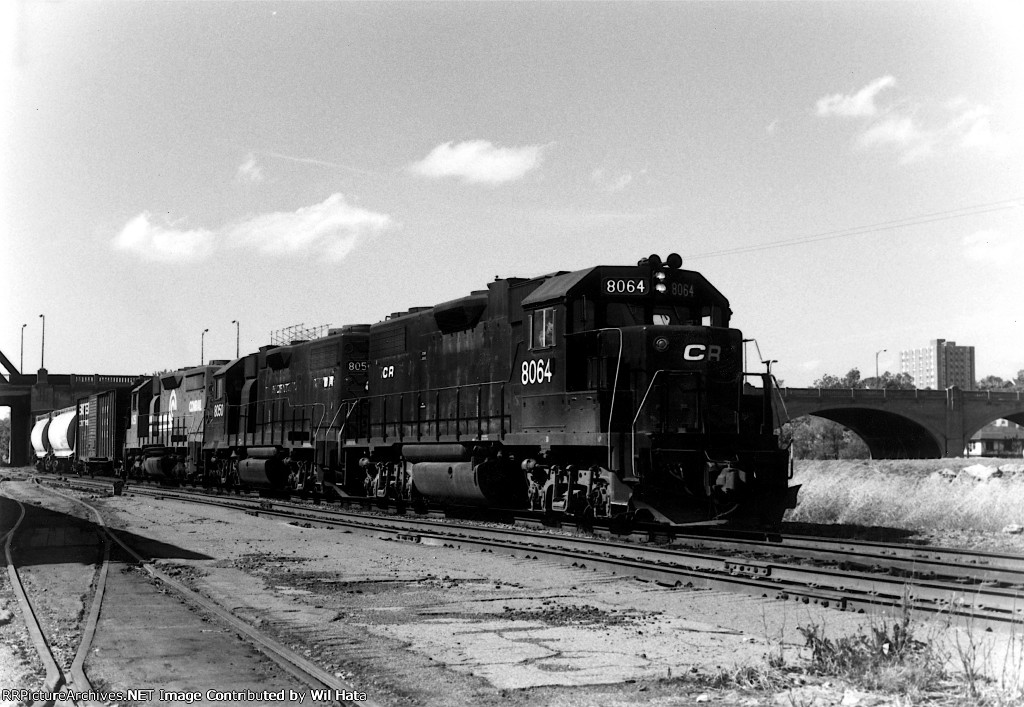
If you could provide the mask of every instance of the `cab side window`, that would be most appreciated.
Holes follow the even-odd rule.
[[[535,350],[553,347],[555,344],[555,312],[553,307],[539,309],[530,315],[530,349]]]

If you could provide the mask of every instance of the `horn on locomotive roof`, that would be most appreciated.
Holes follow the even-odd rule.
[[[682,265],[682,259],[680,255],[676,253],[671,253],[664,262],[656,253],[651,255],[638,261],[637,265],[649,265],[654,268],[659,268],[664,265],[671,269],[679,269]]]

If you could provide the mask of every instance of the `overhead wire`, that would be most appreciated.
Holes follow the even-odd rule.
[[[1024,205],[1024,196],[1009,199],[973,205],[915,216],[825,232],[764,243],[716,250],[703,253],[686,255],[684,259],[690,260],[759,251],[849,237],[942,221],[1010,209]]]

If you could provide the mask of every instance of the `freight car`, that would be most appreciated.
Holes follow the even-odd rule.
[[[769,372],[750,374],[743,372],[742,333],[729,327],[729,301],[699,273],[682,269],[678,254],[663,261],[655,254],[632,266],[601,266],[531,278],[498,279],[466,297],[393,315],[369,328],[369,375],[366,394],[344,399],[346,424],[341,428],[340,489],[405,502],[439,501],[451,505],[539,509],[551,514],[617,516],[678,524],[719,519],[765,524],[777,523],[786,509],[795,506],[797,487],[789,487],[789,451],[780,446],[772,407],[773,381]]]
[[[79,398],[77,402],[76,465],[78,471],[111,476],[123,463],[124,440],[128,419],[128,400],[130,396],[130,388],[122,387]]]
[[[30,435],[30,441],[36,461],[36,468],[41,471],[46,471],[51,459],[52,446],[49,440],[49,428],[52,418],[52,413],[50,413],[36,415]]]
[[[74,405],[37,416],[29,437],[37,460],[36,467],[41,471],[57,473],[70,473],[74,466],[77,435],[77,406]]]

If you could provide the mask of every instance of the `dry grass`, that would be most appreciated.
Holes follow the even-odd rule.
[[[796,461],[794,483],[801,483],[800,504],[787,515],[786,520],[797,522],[885,527],[928,532],[961,531],[998,532],[1007,525],[1024,523],[1024,478],[1020,475],[983,481],[961,478],[949,480],[935,475],[942,469],[955,471],[980,463],[996,467],[1008,460],[941,459],[937,460],[880,460]]]

